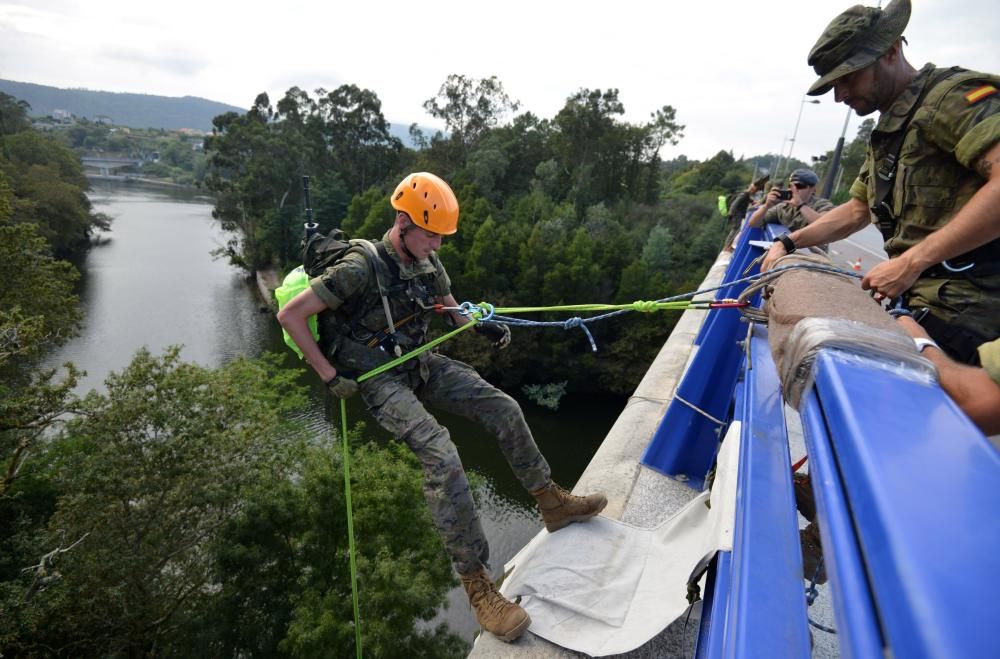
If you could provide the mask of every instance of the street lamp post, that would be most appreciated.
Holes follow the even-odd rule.
[[[817,99],[813,99],[803,98],[800,104],[800,110],[799,110],[795,126],[792,136],[789,141],[790,143],[788,156],[785,160],[786,163],[790,163],[801,119],[805,103],[806,104],[818,104],[821,102]],[[780,171],[777,173],[780,179]],[[780,169],[780,163],[779,165],[779,171]]]
[[[771,170],[773,173],[773,178],[776,182],[778,179],[778,173],[783,164],[784,156],[784,150],[785,146],[788,142],[788,139],[786,135],[783,139],[780,151],[776,160],[777,163],[776,166],[772,166]]]
[[[842,132],[837,142],[829,168],[827,170],[827,175],[825,179],[821,196],[829,200],[833,192],[836,188],[834,185],[834,180],[839,174],[842,153],[845,141],[845,137],[851,115],[851,108],[848,107],[843,127]]]

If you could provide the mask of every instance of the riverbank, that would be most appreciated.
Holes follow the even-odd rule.
[[[263,303],[272,311],[277,311],[277,301],[274,295],[274,290],[280,286],[282,282],[280,274],[276,269],[267,269],[255,271],[254,278],[258,293]]]
[[[187,184],[182,184],[167,180],[161,179],[155,179],[129,175],[113,175],[87,174],[87,180],[116,182],[129,184],[133,183],[178,189],[186,189],[194,191],[202,192],[201,188]]]

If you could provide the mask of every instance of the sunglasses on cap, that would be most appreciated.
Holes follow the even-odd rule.
[[[813,186],[798,182],[792,182],[791,184],[793,188],[800,189],[805,189]]]

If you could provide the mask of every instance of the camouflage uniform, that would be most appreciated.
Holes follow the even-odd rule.
[[[728,204],[729,208],[729,213],[727,217],[727,224],[730,228],[724,241],[723,248],[730,247],[741,229],[753,196],[749,190],[745,190],[735,195],[732,202]]]
[[[783,225],[791,232],[807,227],[809,222],[803,217],[800,210],[790,202],[782,202],[768,209],[764,217],[764,223],[771,223],[777,222]],[[820,213],[826,213],[835,206],[828,200],[813,194],[805,205]]]
[[[465,471],[447,429],[440,425],[425,408],[424,404],[477,421],[499,440],[500,447],[516,476],[529,492],[545,486],[550,482],[550,468],[537,448],[518,403],[488,383],[470,366],[429,351],[359,385],[363,401],[380,425],[410,447],[421,463],[424,473],[424,494],[436,527],[459,574],[470,574],[486,563],[490,552],[474,505]],[[352,250],[339,262],[309,284],[330,310],[320,314],[320,344],[339,372],[355,377],[393,359],[393,355],[367,342],[387,324],[370,260],[360,249]],[[450,292],[450,280],[435,253],[427,260],[406,264],[400,261],[387,234],[381,240],[387,254],[399,267],[399,279],[395,278],[381,258],[375,259],[395,323],[413,317],[397,329],[397,342],[406,352],[424,343],[432,312],[428,307]]]
[[[849,194],[872,207],[876,202],[877,166],[886,156],[893,133],[901,129],[924,87],[932,78],[941,81],[929,91],[910,122],[900,152],[892,195],[892,212],[896,219],[895,233],[884,244],[889,257],[895,257],[917,244],[952,218],[985,182],[974,169],[977,159],[1000,140],[1000,93],[980,94],[986,85],[1000,86],[1000,77],[960,70],[941,80],[932,64],[927,64],[887,111],[882,114],[872,134],[866,161]],[[974,346],[1000,336],[1000,274],[997,270],[963,275],[949,274],[939,265],[924,272],[904,296],[909,309],[928,308],[931,316],[924,324],[929,333],[953,356],[963,361],[976,361]],[[998,241],[991,257],[973,259],[979,261],[996,263],[1000,246]],[[969,333],[964,341],[949,333],[959,331]],[[959,266],[964,261],[960,257],[951,261]]]

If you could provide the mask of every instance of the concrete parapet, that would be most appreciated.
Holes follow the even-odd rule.
[[[641,526],[653,526],[678,510],[697,494],[687,486],[640,466],[641,455],[651,439],[695,351],[694,342],[708,311],[690,309],[685,311],[618,418],[573,489],[577,493],[604,491],[610,501],[602,515]],[[497,658],[541,659],[579,657],[584,655],[559,647],[529,633],[514,643],[503,643],[487,632],[479,636],[469,656],[476,659]],[[662,634],[644,646],[620,657],[649,657],[676,656],[677,634]],[[724,252],[719,255],[699,288],[704,289],[720,285],[732,253]],[[696,634],[697,622],[692,619],[691,624]]]

